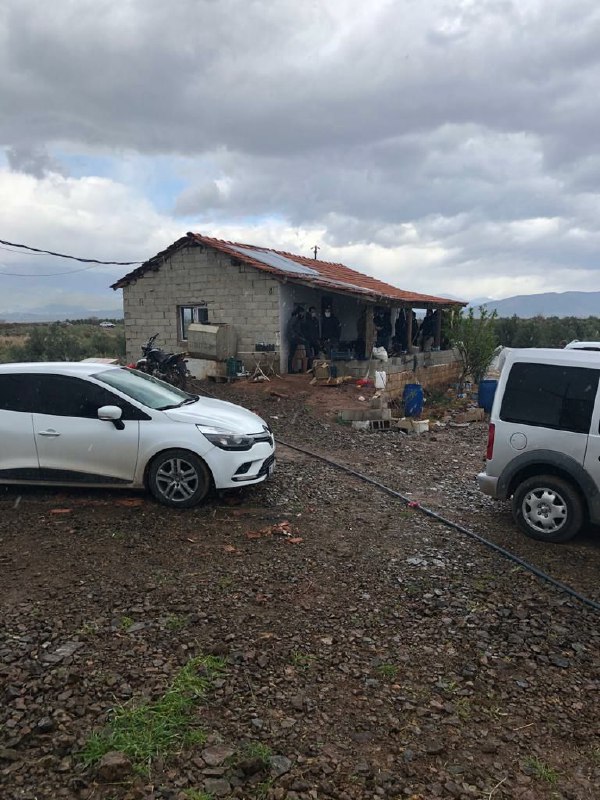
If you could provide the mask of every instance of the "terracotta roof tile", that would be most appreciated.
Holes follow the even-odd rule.
[[[113,285],[113,289],[121,288],[140,277],[147,271],[159,269],[162,262],[174,252],[193,242],[211,247],[255,268],[293,282],[299,282],[345,293],[367,296],[373,299],[383,299],[410,302],[415,304],[464,305],[462,302],[441,297],[406,291],[354,270],[342,264],[324,261],[255,245],[243,244],[215,239],[195,233],[188,234],[138,268],[129,273]],[[290,271],[294,264],[300,266],[298,271]],[[282,258],[277,267],[278,259],[273,256]]]

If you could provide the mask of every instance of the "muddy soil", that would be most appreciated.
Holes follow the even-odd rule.
[[[0,493],[1,687],[0,797],[18,800],[65,798],[99,800],[224,797],[284,799],[441,798],[594,800],[600,784],[600,743],[597,718],[600,653],[599,616],[476,542],[368,485],[302,453],[279,446],[277,472],[268,484],[212,498],[203,507],[182,513],[162,508],[145,495],[119,492],[1,488]],[[483,422],[464,428],[440,427],[425,435],[357,432],[337,421],[337,409],[361,402],[352,387],[326,401],[303,381],[274,385],[201,385],[203,389],[254,408],[272,425],[279,439],[318,452],[382,480],[407,496],[505,546],[598,601],[600,545],[593,529],[567,545],[551,547],[526,540],[515,531],[507,508],[479,495],[473,477],[481,467],[486,431]],[[81,760],[90,736],[106,726],[114,709],[163,696],[178,671],[194,657],[211,654],[224,658],[225,669],[196,708],[193,723],[205,732],[205,741],[180,747],[134,772],[123,759],[114,774]]]

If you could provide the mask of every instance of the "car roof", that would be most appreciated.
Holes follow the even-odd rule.
[[[108,365],[98,362],[16,362],[12,363],[0,364],[0,374],[17,373],[35,373],[58,374],[80,376],[88,376],[105,370],[119,368],[115,365]]]
[[[600,341],[585,341],[573,340],[566,345],[565,348],[570,350],[575,349],[600,350]]]
[[[583,367],[587,366],[596,367],[600,367],[600,351],[586,350],[572,348],[568,349],[534,348],[515,348],[510,350],[507,356],[507,363],[524,362],[533,363],[556,364],[564,364]]]

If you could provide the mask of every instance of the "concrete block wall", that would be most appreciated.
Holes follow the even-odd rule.
[[[154,333],[160,333],[157,343],[161,348],[171,351],[187,349],[187,343],[179,339],[178,306],[206,304],[209,323],[228,323],[235,327],[238,337],[238,351],[253,351],[256,342],[278,343],[281,337],[279,307],[279,283],[266,274],[250,267],[233,265],[230,257],[211,248],[201,247],[186,247],[177,252],[165,261],[158,271],[151,271],[123,289],[125,328],[128,360],[134,361],[141,356],[140,346]]]
[[[376,370],[385,371],[387,376],[384,398],[388,400],[401,396],[406,384],[418,383],[427,389],[439,388],[444,389],[450,385],[458,382],[462,370],[462,366],[458,352],[452,350],[427,353],[407,354],[399,357],[395,357],[386,362],[372,360],[369,367],[369,375],[373,380]],[[337,362],[339,374],[360,378],[365,377],[367,369],[368,361],[352,361],[350,362]]]
[[[461,363],[456,362],[445,363],[429,366],[419,366],[416,370],[388,373],[385,397],[391,399],[401,396],[406,385],[412,383],[418,383],[427,389],[439,388],[444,389],[450,385],[458,382],[461,372]]]

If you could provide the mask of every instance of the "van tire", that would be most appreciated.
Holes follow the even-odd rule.
[[[582,527],[584,519],[584,505],[579,493],[572,484],[561,478],[551,475],[541,475],[528,478],[516,487],[512,500],[512,510],[514,519],[523,532],[531,538],[550,543],[560,543],[568,541],[574,537]]]

